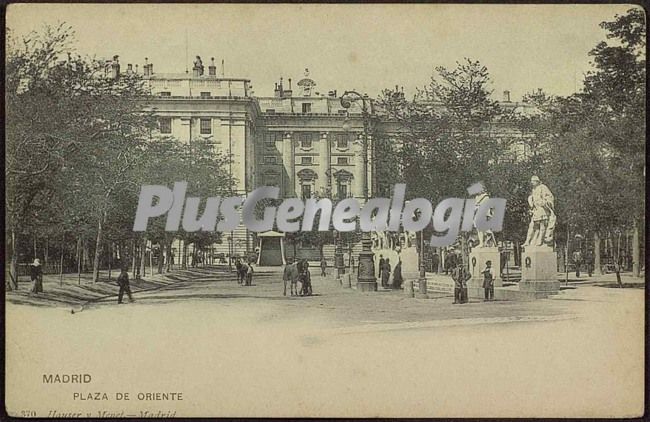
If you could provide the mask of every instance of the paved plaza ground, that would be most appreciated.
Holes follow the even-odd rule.
[[[21,283],[20,291],[7,294],[7,371],[24,374],[13,390],[8,390],[7,402],[16,409],[31,403],[28,398],[11,392],[32,387],[44,372],[64,371],[93,374],[94,382],[81,390],[115,390],[115,385],[134,386],[143,391],[184,391],[185,400],[177,403],[157,403],[151,407],[162,410],[177,409],[177,415],[271,416],[488,416],[632,416],[640,411],[643,398],[644,281],[624,275],[626,288],[616,288],[614,275],[571,280],[556,297],[528,302],[481,302],[453,306],[450,296],[433,294],[431,299],[408,298],[400,291],[361,292],[341,286],[332,274],[321,278],[313,271],[314,297],[284,297],[280,269],[257,268],[252,287],[238,285],[234,276],[223,269],[200,268],[153,276],[147,281],[133,283],[136,303],[117,305],[115,283],[82,281],[82,286],[60,286],[57,279],[45,280],[46,295],[37,299],[27,293],[29,283]],[[55,389],[39,385],[34,394],[60,395],[62,408],[72,410],[89,404],[71,401],[69,396],[78,386]],[[102,409],[131,412],[142,409],[142,403],[110,403],[102,403]]]

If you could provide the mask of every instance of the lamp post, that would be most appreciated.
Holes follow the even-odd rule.
[[[419,280],[418,278],[419,290],[417,296],[419,298],[428,298],[427,291],[427,285],[425,269],[424,260],[424,228],[420,233],[420,237],[419,270]],[[421,211],[418,209],[416,212],[417,219],[419,220],[421,216]]]
[[[337,274],[336,280],[343,286],[343,277],[342,277],[345,273],[345,267],[343,257],[343,252],[342,248],[341,235],[339,231],[335,231],[335,239],[336,243],[335,250],[335,263]]]
[[[352,102],[361,100],[362,106],[363,130],[363,192],[365,204],[369,200],[368,186],[368,165],[369,159],[368,155],[369,143],[368,141],[369,121],[370,116],[368,106],[369,100],[366,95],[362,95],[355,91],[345,91],[340,98],[341,106],[347,110],[351,107]],[[357,290],[364,291],[377,291],[377,282],[374,273],[374,254],[371,249],[372,240],[369,232],[362,232],[362,250],[359,255],[359,267],[357,278]],[[344,123],[344,129],[349,130],[345,127]]]

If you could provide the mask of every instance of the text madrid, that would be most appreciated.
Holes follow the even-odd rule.
[[[451,245],[460,231],[471,231],[474,226],[480,231],[501,232],[507,200],[500,198],[488,198],[477,207],[473,198],[446,198],[434,208],[428,200],[421,198],[405,201],[406,184],[395,184],[392,198],[372,198],[362,207],[355,198],[342,199],[335,207],[328,198],[302,200],[298,198],[287,198],[278,206],[266,206],[261,219],[256,214],[257,203],[264,199],[278,199],[279,188],[266,186],[258,188],[245,198],[238,196],[220,198],[219,196],[207,198],[202,216],[198,216],[201,197],[186,197],[187,182],[175,182],[172,190],[163,185],[142,185],[133,228],[137,232],[146,231],[149,219],[167,214],[165,231],[178,231],[181,222],[185,232],[206,231],[226,232],[234,230],[239,224],[239,208],[245,227],[254,232],[264,232],[272,230],[275,222],[280,232],[311,231],[318,213],[320,212],[318,231],[330,231],[330,222],[337,231],[344,232],[355,231],[358,218],[361,231],[399,231],[400,225],[407,231],[421,231],[432,222],[435,233],[431,238],[431,245],[439,247]]]

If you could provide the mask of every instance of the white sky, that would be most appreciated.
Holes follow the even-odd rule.
[[[454,66],[455,61],[467,57],[480,60],[491,72],[495,98],[501,98],[502,90],[511,90],[513,100],[519,100],[524,93],[540,87],[553,94],[566,95],[580,89],[582,74],[590,69],[588,53],[606,34],[597,24],[627,11],[632,5],[456,5],[442,4],[420,5],[337,4],[309,5],[258,4],[252,5],[202,4],[13,4],[8,7],[7,26],[19,35],[38,29],[45,23],[67,22],[75,28],[78,51],[106,58],[118,53],[124,69],[127,63],[143,64],[145,55],[154,65],[154,72],[184,72],[186,65],[186,32],[188,40],[189,68],[194,57],[200,55],[206,68],[212,56],[219,65],[225,59],[226,76],[250,78],[257,96],[272,95],[274,82],[282,76],[298,81],[308,66],[319,91],[354,89],[375,96],[384,88],[401,85],[409,95],[428,82],[435,66]]]

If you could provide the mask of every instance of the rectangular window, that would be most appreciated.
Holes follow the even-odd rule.
[[[204,135],[208,135],[212,133],[212,122],[210,118],[201,118],[200,121],[200,134]]]
[[[276,164],[277,162],[277,158],[273,156],[265,156],[264,159],[264,163],[267,164]]]
[[[301,164],[312,164],[313,162],[313,157],[309,156],[304,156],[302,157],[301,158]]]
[[[347,134],[338,134],[336,140],[336,144],[337,148],[339,148],[343,149],[348,148],[349,144],[349,138]]]
[[[160,93],[159,91],[159,96],[164,97],[169,97],[171,96],[171,92],[167,91],[161,91]]]
[[[200,92],[200,97],[203,98],[210,98],[211,96],[211,92]]]
[[[159,118],[159,126],[161,134],[172,134],[171,118],[165,117],[161,118]]]
[[[349,164],[348,157],[337,157],[337,164],[340,165],[345,165]]]
[[[338,188],[338,195],[339,199],[344,199],[348,197],[347,185],[343,183],[338,183],[337,190]]]
[[[302,113],[311,113],[311,103],[302,103]]]
[[[303,184],[301,188],[302,198],[304,200],[308,199],[312,197],[311,192],[311,185],[307,184]]]
[[[311,148],[312,146],[312,134],[310,133],[304,133],[300,135],[301,145],[302,148]]]

